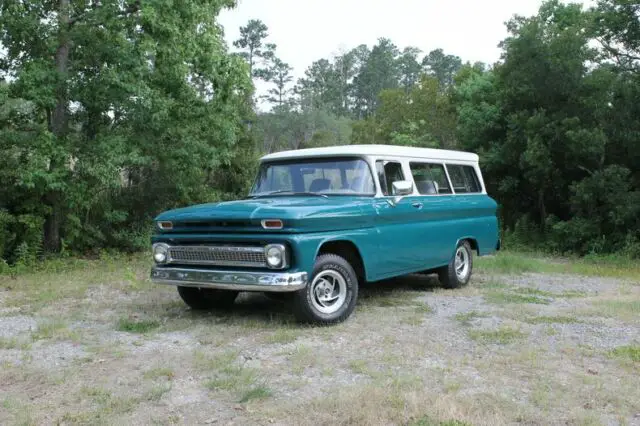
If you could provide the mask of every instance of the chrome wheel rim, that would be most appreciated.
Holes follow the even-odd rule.
[[[462,246],[456,250],[455,256],[455,260],[454,264],[456,275],[459,281],[463,281],[467,278],[470,268],[469,254],[467,250]]]
[[[332,314],[339,310],[345,302],[347,294],[347,284],[345,279],[339,272],[332,270],[325,270],[314,277],[311,286],[311,295],[312,303],[315,309],[324,314]]]

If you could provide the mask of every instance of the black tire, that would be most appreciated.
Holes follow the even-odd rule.
[[[463,287],[467,285],[472,274],[473,266],[473,253],[470,244],[467,240],[459,242],[448,265],[438,269],[438,273],[439,279],[443,287],[451,289]],[[456,260],[459,250],[464,257],[465,255],[468,262],[468,270],[461,278],[456,271]]]
[[[358,280],[357,275],[352,266],[343,257],[333,254],[324,254],[317,257],[312,274],[306,287],[294,293],[293,304],[294,315],[299,322],[310,323],[321,325],[337,324],[344,321],[351,315],[355,308],[358,296]],[[314,280],[321,275],[334,280],[334,289],[337,284],[339,290],[344,286],[344,299],[338,298],[335,303],[341,303],[338,307],[332,306],[326,309],[335,311],[328,312],[320,310],[322,308],[314,288],[323,287],[320,279],[314,284]],[[327,297],[332,296],[327,293]],[[341,282],[338,276],[342,278]]]
[[[226,309],[231,307],[234,303],[239,293],[238,291],[211,289],[207,289],[192,287],[188,287],[178,286],[178,292],[183,301],[194,310]]]

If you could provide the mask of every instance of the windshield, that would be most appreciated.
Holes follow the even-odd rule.
[[[363,159],[306,159],[294,161],[262,163],[255,183],[250,195],[256,196],[279,192],[285,194],[290,193],[316,193],[330,195],[374,195],[375,191],[373,179],[368,165]]]

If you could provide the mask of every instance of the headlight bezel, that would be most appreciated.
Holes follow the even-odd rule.
[[[170,247],[167,243],[155,243],[152,247],[152,255],[153,259],[156,264],[163,265],[169,263],[170,261],[169,251]],[[165,256],[162,260],[158,260],[157,255],[162,254]]]
[[[156,221],[156,225],[159,230],[162,231],[169,231],[173,230],[173,221],[161,220],[160,221]]]
[[[264,247],[265,259],[266,264],[268,268],[273,269],[283,269],[289,266],[288,250],[284,244],[276,243],[272,244],[268,244]],[[277,264],[273,264],[269,262],[270,256],[269,252],[273,250],[277,250],[280,254],[280,260]]]

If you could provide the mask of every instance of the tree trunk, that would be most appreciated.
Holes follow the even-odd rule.
[[[59,27],[58,47],[55,54],[55,66],[59,78],[56,93],[56,102],[51,121],[51,130],[58,144],[64,143],[66,137],[68,120],[67,109],[67,96],[66,77],[70,50],[68,33],[70,16],[69,15],[69,0],[60,0],[58,13]],[[45,221],[44,230],[44,250],[51,252],[60,251],[61,245],[62,207],[60,190],[52,190],[45,195],[44,201],[51,210]],[[56,152],[50,159],[49,171],[54,172],[65,165],[64,158]]]
[[[538,201],[540,216],[540,228],[541,232],[544,232],[545,228],[545,224],[547,215],[546,209],[544,201],[544,189],[540,187],[538,197]]]

